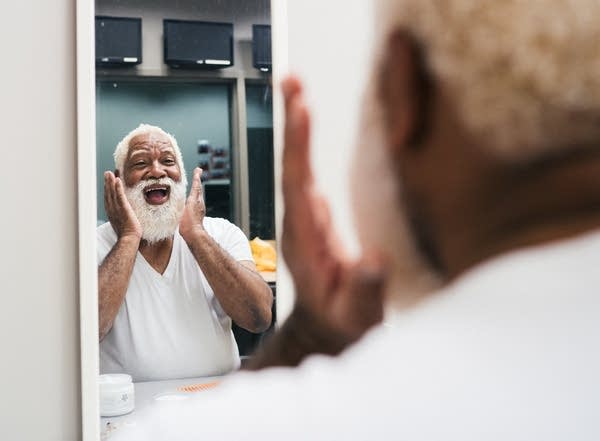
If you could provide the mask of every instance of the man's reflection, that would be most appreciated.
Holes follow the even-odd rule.
[[[195,168],[190,194],[186,201],[185,192],[187,183],[181,153],[175,139],[158,127],[142,124],[126,136],[117,146],[114,153],[116,172],[105,172],[105,208],[109,221],[97,228],[99,303],[100,373],[124,372],[131,375],[135,381],[217,375],[230,371],[239,365],[238,351],[231,330],[231,321],[252,332],[261,332],[270,326],[272,297],[270,289],[257,272],[246,237],[240,229],[224,219],[206,217],[199,168]]]

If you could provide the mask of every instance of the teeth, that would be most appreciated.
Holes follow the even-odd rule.
[[[154,188],[149,188],[144,190],[145,193],[147,193],[151,191],[160,190],[167,191],[167,187],[152,187]]]

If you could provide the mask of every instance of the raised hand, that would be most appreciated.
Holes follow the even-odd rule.
[[[194,169],[191,190],[186,202],[183,214],[179,224],[179,232],[187,243],[193,236],[195,232],[201,232],[204,230],[203,225],[203,220],[205,216],[206,210],[203,194],[203,190],[201,180],[202,169],[197,167]]]
[[[105,210],[109,220],[119,239],[126,236],[134,237],[141,239],[143,231],[141,225],[130,204],[126,197],[122,180],[109,171],[104,172],[104,200]]]
[[[328,204],[316,188],[310,165],[309,139],[310,131],[309,113],[303,99],[300,82],[292,77],[285,80],[282,85],[285,102],[286,118],[282,184],[285,207],[282,242],[283,255],[293,277],[296,290],[296,309],[300,309],[302,315],[308,314],[311,320],[326,324],[349,343],[359,338],[367,329],[382,320],[383,314],[383,302],[384,267],[380,257],[374,254],[353,261],[348,257],[332,225]]]

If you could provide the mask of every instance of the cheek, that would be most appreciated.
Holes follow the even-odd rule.
[[[179,168],[172,168],[167,171],[168,176],[172,179],[177,182],[180,182],[181,180],[181,170],[180,172]]]
[[[132,187],[136,185],[140,180],[140,178],[139,173],[133,172],[127,172],[122,175],[123,184],[124,183],[126,187]]]

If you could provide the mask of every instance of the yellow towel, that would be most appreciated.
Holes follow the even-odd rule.
[[[269,243],[257,237],[249,242],[253,256],[255,262],[257,267],[258,271],[276,271],[276,251],[274,247]]]

